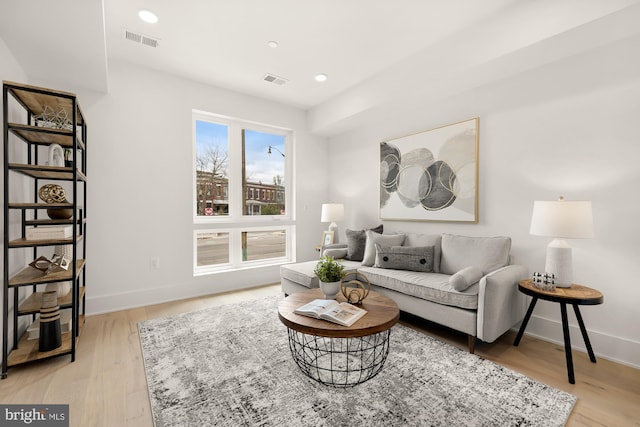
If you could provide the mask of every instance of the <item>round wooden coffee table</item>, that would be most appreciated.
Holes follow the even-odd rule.
[[[293,358],[304,374],[321,383],[336,387],[351,387],[371,379],[382,370],[388,354],[391,329],[399,320],[399,310],[397,304],[389,298],[372,291],[359,307],[367,311],[366,315],[349,327],[342,326],[331,322],[295,314],[294,310],[315,299],[324,299],[321,289],[312,289],[308,291],[292,294],[280,302],[278,309],[279,318],[288,328],[289,345]],[[337,301],[344,302],[345,298],[339,294]]]

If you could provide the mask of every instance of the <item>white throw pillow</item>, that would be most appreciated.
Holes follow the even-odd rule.
[[[478,268],[473,266],[469,266],[459,271],[451,276],[449,282],[452,287],[457,291],[463,291],[481,279],[483,275],[482,271]]]
[[[379,234],[369,230],[366,230],[366,243],[364,255],[362,262],[362,266],[373,266],[375,262],[376,251],[375,244],[377,243],[383,246],[400,246],[404,243],[405,235],[403,234],[393,234],[387,235]]]
[[[486,274],[509,264],[509,254],[511,246],[511,239],[508,237],[473,237],[454,235],[443,233],[442,237],[441,250],[440,273],[447,274],[454,274],[468,266],[472,265],[477,267]]]

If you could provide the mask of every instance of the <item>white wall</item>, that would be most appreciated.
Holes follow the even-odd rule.
[[[87,304],[89,313],[105,312],[170,300],[255,286],[279,281],[279,267],[273,266],[241,271],[193,277],[192,176],[192,149],[191,110],[196,109],[287,128],[294,130],[295,146],[297,249],[297,260],[307,260],[317,256],[314,247],[318,243],[324,225],[319,222],[321,204],[328,195],[326,162],[328,151],[326,138],[310,136],[305,130],[305,112],[294,108],[185,80],[165,74],[114,62],[109,64],[109,94],[90,93],[76,88],[57,87],[77,93],[88,124],[88,214],[87,237],[88,251],[86,272],[88,279]],[[160,269],[152,269],[151,257],[160,258]],[[35,84],[54,84],[45,82],[31,82]]]
[[[4,41],[0,37],[0,80],[5,81],[20,82],[25,80],[26,76],[23,70],[10,51]],[[12,275],[23,269],[27,262],[29,251],[24,249],[12,249],[11,256],[8,266],[9,275]],[[12,101],[7,113],[10,121],[18,122],[25,119],[25,115],[22,108]],[[29,191],[29,187],[26,184],[26,179],[17,175],[12,175],[10,182],[11,188],[19,192],[24,191]],[[9,224],[14,238],[19,236],[20,219],[19,212],[10,212],[9,219]],[[9,152],[13,159],[19,159],[23,154],[21,149],[24,144],[17,142],[9,144]],[[9,322],[8,326],[9,336],[9,345],[11,348],[13,337],[12,331],[13,323]],[[25,292],[29,289],[20,289],[20,299],[24,298]],[[20,325],[19,335],[26,326],[23,321]],[[0,179],[0,185],[4,186],[4,175]],[[0,120],[0,132],[4,133],[3,125]],[[4,245],[1,246],[0,251],[4,258]],[[0,296],[0,304],[3,304],[3,292]],[[1,211],[0,218],[4,219],[4,210]],[[10,310],[8,315],[13,316],[13,310]],[[0,353],[0,360],[5,356]],[[0,326],[4,320],[0,318]],[[25,199],[13,201],[28,201]],[[2,111],[2,106],[0,106],[0,111]],[[0,157],[4,157],[1,153]],[[0,269],[4,269],[3,265]]]
[[[385,106],[378,107],[376,118],[352,131],[331,138],[331,199],[345,204],[346,220],[341,228],[361,228],[378,224],[379,141],[473,117],[480,117],[479,194],[479,224],[384,221],[385,232],[401,231],[444,232],[481,236],[502,235],[512,236],[514,262],[526,265],[530,271],[543,270],[546,244],[551,240],[528,235],[533,200],[553,200],[561,194],[570,200],[592,200],[596,234],[595,239],[571,241],[574,259],[574,281],[601,290],[604,295],[604,305],[582,307],[582,312],[596,355],[640,368],[640,311],[637,306],[640,296],[640,289],[635,280],[640,251],[637,241],[640,236],[640,202],[638,198],[640,146],[637,124],[640,113],[640,81],[638,77],[636,53],[639,44],[636,38],[567,58],[441,99],[417,101],[416,91],[430,83],[421,80],[395,81],[396,93],[407,93]],[[563,343],[558,304],[540,301],[526,332],[556,342]],[[572,345],[585,349],[574,316],[570,309]]]

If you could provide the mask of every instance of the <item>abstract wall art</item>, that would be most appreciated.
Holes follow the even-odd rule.
[[[457,123],[393,139],[380,143],[380,219],[395,220],[449,221],[478,223],[478,165],[479,117]]]

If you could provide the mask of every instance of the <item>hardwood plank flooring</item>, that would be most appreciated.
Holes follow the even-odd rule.
[[[279,294],[280,285],[271,285],[241,291],[201,297],[87,317],[79,342],[76,361],[70,364],[70,357],[66,356],[10,369],[7,379],[0,381],[0,402],[7,404],[66,403],[70,405],[70,426],[153,426],[137,328],[138,321]],[[569,384],[567,380],[564,349],[560,346],[525,335],[518,347],[512,346],[516,332],[509,332],[492,344],[476,343],[476,354],[552,386],[576,395],[578,399],[567,425],[572,426],[640,426],[640,370],[601,359],[595,364],[590,362],[586,353],[573,351],[576,385]],[[401,323],[463,349],[467,349],[467,336],[409,315],[402,315]]]

